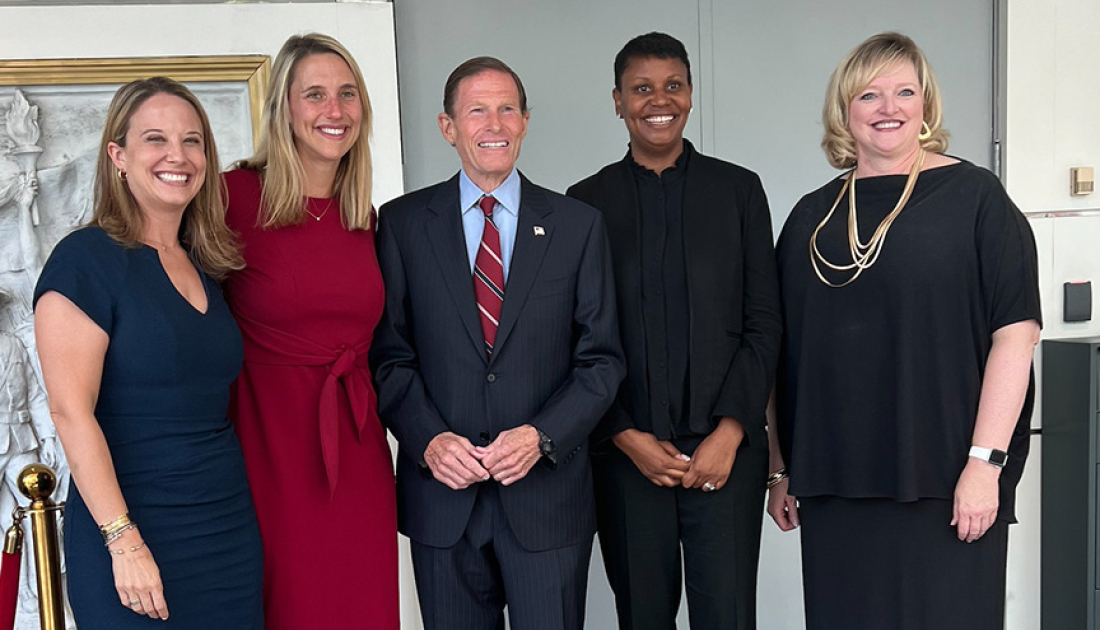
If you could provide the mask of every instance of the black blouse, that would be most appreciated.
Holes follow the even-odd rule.
[[[690,314],[684,236],[683,199],[684,187],[691,151],[684,150],[673,166],[659,174],[636,163],[629,155],[627,159],[636,184],[641,238],[641,294],[632,306],[641,310],[645,333],[651,422],[654,426],[668,427],[673,438],[697,435],[690,427],[688,384],[689,378]]]
[[[777,246],[787,336],[782,356],[779,397],[780,433],[794,496],[878,497],[906,501],[928,498],[950,499],[967,458],[976,418],[984,370],[995,330],[1012,323],[1041,318],[1035,245],[1030,226],[992,174],[966,161],[922,172],[909,202],[892,225],[877,262],[846,288],[832,288],[819,281],[810,264],[809,238],[834,201],[844,181],[838,178],[802,198],[788,218]],[[865,243],[900,197],[907,175],[862,178],[856,181],[859,235]],[[1009,460],[1000,477],[1000,518],[1014,523],[1014,493],[1027,454],[1034,385],[1033,378],[1009,448]],[[818,237],[818,249],[836,265],[852,262],[847,246],[848,200],[846,196]],[[850,277],[818,265],[834,284]]]

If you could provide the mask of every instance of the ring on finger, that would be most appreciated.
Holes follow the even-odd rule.
[[[130,600],[129,605],[132,608],[140,608],[142,605],[140,600]]]
[[[706,492],[710,492],[716,490],[717,488],[714,484],[710,482],[707,482],[703,484],[702,489]]]

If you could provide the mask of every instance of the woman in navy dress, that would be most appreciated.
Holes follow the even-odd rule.
[[[59,243],[43,271],[35,293],[37,343],[53,416],[73,474],[64,524],[70,600],[81,630],[163,627],[209,630],[215,628],[262,629],[262,552],[240,447],[226,416],[229,387],[241,366],[241,338],[215,280],[244,265],[225,223],[215,145],[204,110],[187,88],[167,78],[131,82],[119,90],[110,105],[97,164],[95,213],[92,226],[74,232]]]

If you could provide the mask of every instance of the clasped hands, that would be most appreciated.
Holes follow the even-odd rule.
[[[701,442],[691,457],[682,453],[669,441],[658,440],[653,434],[632,429],[628,429],[617,434],[612,439],[615,445],[629,457],[641,473],[655,485],[670,487],[698,488],[719,490],[726,484],[736,457],[736,453],[744,436],[744,430],[740,423],[732,418],[724,417],[719,422],[714,431]]]
[[[429,443],[424,453],[424,460],[436,479],[454,490],[461,490],[475,483],[486,481],[491,478],[506,486],[523,479],[541,456],[538,431],[532,426],[526,424],[501,432],[493,442],[484,447],[475,446],[466,438],[449,431],[438,434]]]

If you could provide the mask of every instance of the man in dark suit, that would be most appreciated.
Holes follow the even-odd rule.
[[[530,116],[520,78],[500,60],[481,56],[461,64],[448,79],[438,123],[445,139],[457,149],[463,169],[449,181],[409,194],[382,207],[377,250],[387,290],[386,308],[372,347],[380,413],[400,443],[398,466],[399,529],[411,538],[414,569],[425,626],[428,630],[502,630],[505,604],[513,630],[580,630],[583,625],[588,566],[595,527],[594,503],[587,447],[589,434],[613,400],[625,372],[617,325],[610,255],[600,214],[590,207],[532,184],[514,169]]]

